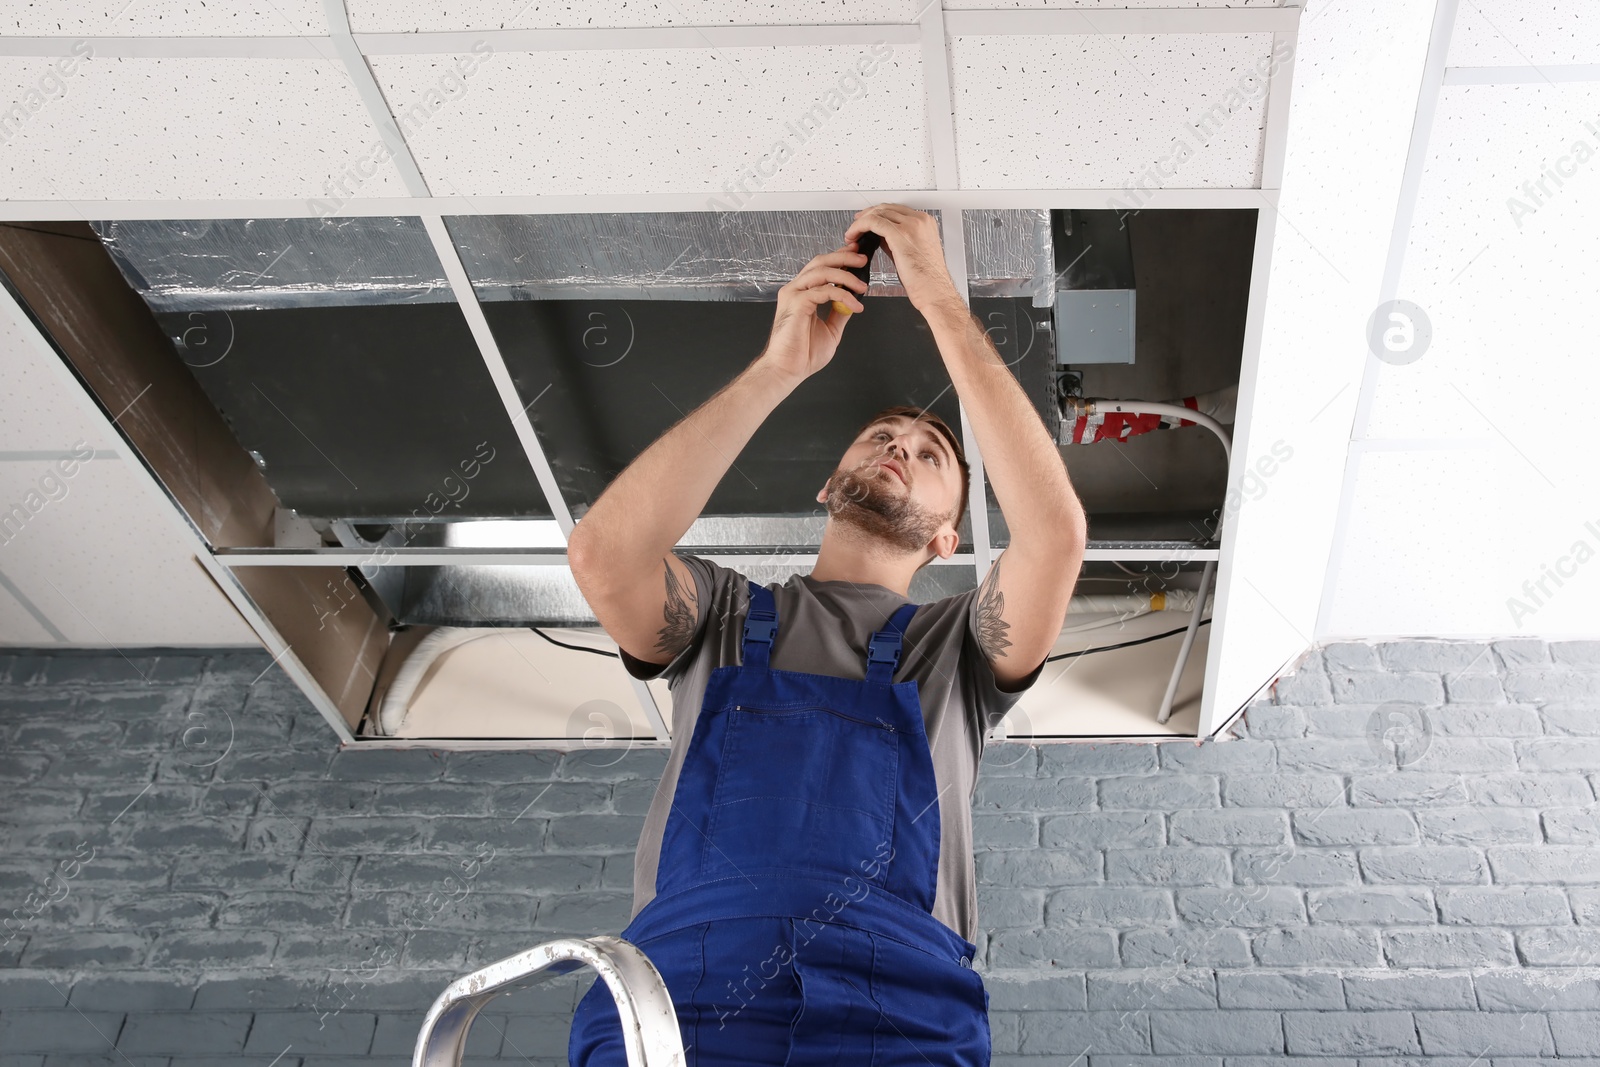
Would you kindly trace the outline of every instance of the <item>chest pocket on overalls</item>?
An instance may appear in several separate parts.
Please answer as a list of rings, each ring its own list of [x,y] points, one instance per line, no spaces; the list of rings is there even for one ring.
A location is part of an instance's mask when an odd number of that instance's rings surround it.
[[[899,779],[900,733],[893,724],[818,705],[758,707],[740,704],[729,708],[703,855],[704,869],[732,877],[748,869],[781,867],[802,870],[813,876],[850,871],[865,880],[882,881],[880,860],[892,854],[896,788]]]

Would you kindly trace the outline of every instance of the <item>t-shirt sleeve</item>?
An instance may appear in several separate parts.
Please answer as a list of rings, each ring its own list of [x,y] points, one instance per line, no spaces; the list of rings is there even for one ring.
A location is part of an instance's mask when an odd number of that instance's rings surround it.
[[[979,644],[978,589],[961,595],[967,597],[965,612],[966,625],[962,648],[962,667],[972,707],[979,716],[984,732],[990,730],[1006,716],[1041,675],[1045,660],[1041,659],[1028,676],[1015,685],[1012,692],[1003,690]]]
[[[743,581],[743,575],[703,557],[679,554],[677,558],[687,566],[694,579],[697,617],[694,633],[689,643],[668,664],[660,665],[639,659],[619,648],[624,666],[635,679],[648,680],[660,677],[671,685],[695,659],[706,638],[706,632],[727,612],[717,606],[725,602],[734,583]]]

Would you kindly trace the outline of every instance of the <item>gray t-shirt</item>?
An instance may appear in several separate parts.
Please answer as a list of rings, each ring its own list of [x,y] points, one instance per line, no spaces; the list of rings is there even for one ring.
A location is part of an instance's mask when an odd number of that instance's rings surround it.
[[[916,681],[939,792],[940,846],[933,916],[971,942],[978,926],[971,807],[985,734],[1005,716],[1042,672],[1042,661],[1015,692],[1002,692],[977,643],[977,588],[920,606],[907,627],[894,682]],[[654,895],[665,821],[712,670],[742,663],[742,631],[750,599],[745,576],[705,558],[680,554],[696,582],[698,619],[693,640],[662,669],[623,653],[623,663],[636,679],[665,678],[672,692],[672,745],[668,763],[648,812],[635,855],[633,915],[637,914]],[[908,598],[880,584],[817,580],[797,573],[781,584],[768,584],[774,595],[780,624],[770,657],[771,668],[864,680],[868,640]]]

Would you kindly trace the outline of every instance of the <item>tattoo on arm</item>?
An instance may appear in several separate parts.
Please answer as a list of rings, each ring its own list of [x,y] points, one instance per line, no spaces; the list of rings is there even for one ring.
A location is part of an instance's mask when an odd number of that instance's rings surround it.
[[[695,592],[692,587],[686,590],[669,564],[664,561],[666,594],[664,604],[664,625],[659,632],[656,652],[675,655],[683,650],[692,640],[697,620],[697,613],[695,605]]]
[[[1001,563],[997,560],[987,574],[980,590],[977,609],[978,631],[976,635],[978,644],[985,657],[992,660],[1007,655],[1003,650],[1012,643],[1004,636],[1011,626],[1001,618],[1004,607],[1004,596],[998,586],[998,574]]]

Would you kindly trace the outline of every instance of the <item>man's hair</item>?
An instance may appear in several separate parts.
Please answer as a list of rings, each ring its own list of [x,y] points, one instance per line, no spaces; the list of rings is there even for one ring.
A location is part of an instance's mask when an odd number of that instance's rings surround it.
[[[878,421],[897,416],[902,416],[927,422],[945,439],[955,457],[961,477],[961,490],[958,504],[951,522],[957,530],[967,508],[970,485],[970,470],[960,439],[941,418],[930,410],[907,405],[898,405],[883,409],[864,422],[855,433],[856,437]]]

